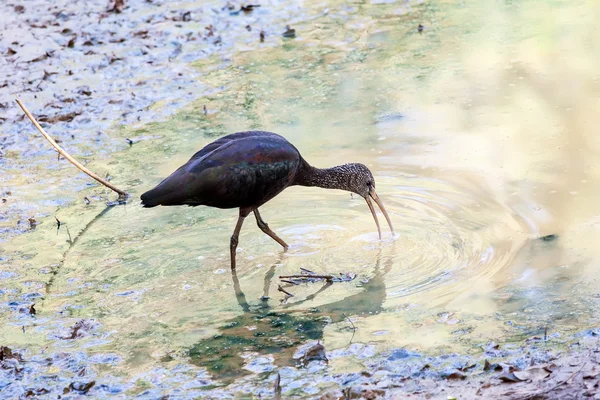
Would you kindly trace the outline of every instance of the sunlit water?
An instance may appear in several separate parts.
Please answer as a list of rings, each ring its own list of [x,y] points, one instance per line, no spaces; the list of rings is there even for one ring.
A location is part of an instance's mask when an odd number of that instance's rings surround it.
[[[600,214],[597,115],[600,104],[600,45],[593,33],[600,9],[596,2],[446,2],[363,4],[328,4],[327,14],[297,28],[298,37],[273,48],[236,53],[230,66],[220,71],[203,62],[202,84],[222,89],[163,123],[141,127],[133,134],[158,136],[115,154],[106,165],[117,183],[128,188],[136,197],[128,205],[105,210],[101,203],[71,205],[55,213],[66,224],[57,232],[50,217],[34,231],[5,243],[0,281],[5,299],[23,305],[35,302],[38,313],[35,320],[4,302],[0,337],[4,343],[32,351],[111,354],[113,358],[97,367],[99,376],[151,381],[158,368],[190,363],[216,378],[270,369],[254,365],[241,372],[244,351],[274,356],[265,364],[288,365],[297,346],[309,339],[322,339],[328,350],[345,349],[350,342],[372,345],[373,353],[403,346],[421,352],[470,351],[476,344],[530,336],[547,330],[560,337],[598,325]],[[285,135],[314,166],[325,167],[354,161],[369,165],[396,230],[394,238],[385,228],[382,242],[364,201],[348,193],[301,187],[290,188],[261,208],[262,217],[291,247],[285,253],[248,218],[240,236],[237,276],[229,272],[229,241],[238,211],[183,207],[142,209],[136,199],[214,138],[224,133],[259,128]],[[284,287],[295,295],[284,303],[277,276],[301,273],[301,268],[326,274],[355,273],[356,280],[324,287],[318,283]],[[70,341],[58,338],[81,318],[94,318],[99,324],[91,338]],[[342,357],[329,364],[341,371],[359,368]],[[324,9],[326,5],[310,1],[309,9]],[[123,386],[137,394],[146,387]],[[232,343],[227,335],[248,339]],[[120,136],[133,135],[127,130],[112,132]],[[69,248],[69,234],[76,243]]]

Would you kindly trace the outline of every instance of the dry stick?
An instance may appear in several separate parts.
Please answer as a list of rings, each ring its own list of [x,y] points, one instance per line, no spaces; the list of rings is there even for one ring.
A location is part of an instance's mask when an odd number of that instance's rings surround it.
[[[327,275],[307,274],[297,274],[299,275],[294,275],[280,276],[279,279],[318,279],[333,280],[335,277],[332,275]]]
[[[286,283],[297,286],[301,284],[299,283],[294,281],[283,279],[281,279],[281,282]]]
[[[50,143],[58,152],[61,155],[86,174],[100,183],[114,191],[119,195],[119,201],[124,200],[129,196],[126,192],[116,187],[89,170],[75,159],[57,144],[53,138],[48,134],[44,130],[25,106],[17,97],[16,102],[38,130]]]

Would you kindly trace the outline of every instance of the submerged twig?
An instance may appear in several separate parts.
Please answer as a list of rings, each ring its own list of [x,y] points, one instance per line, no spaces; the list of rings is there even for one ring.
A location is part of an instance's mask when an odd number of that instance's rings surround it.
[[[278,285],[278,291],[282,292],[288,296],[290,297],[294,297],[294,295],[282,288],[281,285]]]
[[[280,383],[281,379],[280,374],[278,371],[274,384],[274,390],[276,400],[281,398],[281,385]]]
[[[335,277],[332,275],[327,275],[307,274],[298,274],[296,275],[292,275],[282,276],[278,277],[283,280],[284,279],[324,279],[330,281],[332,281]]]
[[[346,318],[349,323],[351,324],[353,331],[352,337],[351,338],[349,344],[351,344],[353,339],[355,335],[355,333],[357,329],[355,325],[354,325],[352,321],[346,314],[342,313],[342,316]]]
[[[313,282],[316,280],[325,280],[329,284],[336,282],[346,282],[351,281],[357,276],[352,273],[342,274],[341,272],[339,277],[332,274],[317,274],[305,268],[301,268],[301,274],[289,275],[280,276],[279,279],[283,282],[289,283],[298,284],[298,281],[303,282]]]
[[[68,153],[58,145],[54,139],[47,133],[45,131],[21,101],[17,97],[16,102],[38,130],[50,143],[58,152],[61,155],[83,172],[103,185],[117,193],[119,196],[119,201],[124,201],[128,197],[127,193],[111,184],[88,169],[76,160]]]
[[[301,284],[299,283],[294,281],[283,279],[281,279],[281,282],[286,283],[297,286]]]

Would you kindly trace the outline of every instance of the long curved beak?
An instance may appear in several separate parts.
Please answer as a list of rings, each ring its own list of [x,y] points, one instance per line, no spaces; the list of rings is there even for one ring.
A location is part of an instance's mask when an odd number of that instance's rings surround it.
[[[370,189],[368,197],[365,198],[365,199],[374,219],[378,230],[379,238],[381,241],[381,232],[380,227],[376,213],[375,209],[371,200],[371,198],[376,202],[385,217],[388,224],[393,235],[394,233],[392,224],[388,214],[386,211],[384,206],[381,200],[376,193],[374,189]]]

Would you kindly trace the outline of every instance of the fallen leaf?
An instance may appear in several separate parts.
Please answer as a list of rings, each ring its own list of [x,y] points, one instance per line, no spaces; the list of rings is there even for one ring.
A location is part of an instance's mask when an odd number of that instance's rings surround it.
[[[309,362],[319,360],[328,362],[328,358],[326,356],[325,347],[318,342],[318,343],[306,351],[306,352],[302,358],[302,361],[305,367]]]
[[[30,62],[37,62],[42,61],[50,57],[51,57],[53,52],[46,52],[46,53],[40,56],[29,61]]]
[[[518,371],[512,372],[516,377],[521,380],[534,381],[538,381],[547,378],[551,373],[551,371],[542,366],[542,367],[539,366],[535,367],[531,367],[526,369],[522,371]]]
[[[88,391],[95,385],[95,381],[85,383],[83,382],[75,382],[71,383],[68,387],[63,390],[63,394],[66,394],[72,391],[76,392],[80,394],[87,394]]]
[[[466,375],[461,372],[462,371],[456,370],[458,371],[453,372],[447,376],[446,375],[446,379],[451,380],[461,380],[466,379]]]
[[[487,371],[491,369],[491,365],[487,359],[486,359],[484,363],[483,371]]]
[[[503,372],[496,378],[504,382],[514,383],[516,382],[520,382],[523,380],[514,375],[514,373],[510,372]]]
[[[280,375],[278,372],[277,374],[274,385],[274,389],[275,393],[281,393],[280,379],[281,379]]]
[[[10,359],[14,359],[20,362],[24,361],[22,357],[19,353],[15,353],[9,348],[4,346],[0,346],[0,361],[2,361]]]
[[[77,92],[78,94],[82,94],[87,96],[91,96],[92,92],[89,88],[88,86],[83,86],[79,88],[78,88]]]
[[[484,350],[489,351],[495,350],[499,349],[499,345],[496,343],[492,341],[490,341],[484,346]]]
[[[584,372],[583,377],[585,379],[593,379],[599,376],[600,374],[600,366],[598,366],[596,365]]]
[[[25,398],[41,396],[42,395],[50,393],[49,389],[41,388],[39,389],[29,389],[24,395]]]
[[[76,339],[84,337],[88,335],[90,331],[91,331],[100,325],[94,320],[87,320],[83,319],[78,321],[71,327],[71,331],[68,335],[60,338],[65,340],[72,339]]]
[[[143,30],[136,32],[132,35],[135,37],[142,37],[140,38],[145,39],[149,37],[148,32],[148,30]]]
[[[468,365],[459,369],[460,371],[465,372],[466,372],[471,369],[477,366],[475,365],[477,364],[470,364],[472,365]]]
[[[81,112],[75,111],[73,111],[73,112],[65,114],[58,114],[51,117],[49,117],[45,115],[39,116],[38,119],[41,122],[51,123],[62,122],[70,122],[77,116],[81,114]]]

